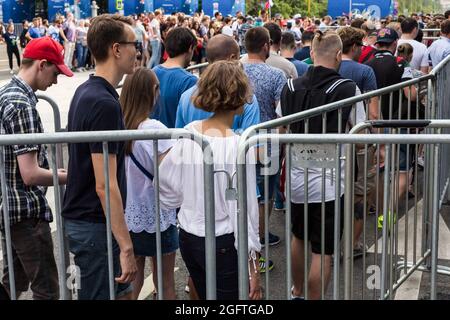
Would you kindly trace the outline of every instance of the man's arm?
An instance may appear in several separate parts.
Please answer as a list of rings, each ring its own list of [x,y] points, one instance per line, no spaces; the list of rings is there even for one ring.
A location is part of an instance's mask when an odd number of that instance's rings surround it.
[[[24,154],[18,155],[17,158],[20,172],[23,182],[28,186],[53,186],[53,177],[52,170],[50,170],[39,167],[37,157],[37,151],[33,151]],[[67,178],[67,172],[63,169],[58,169],[58,178],[59,184],[66,184]]]
[[[368,111],[368,119],[371,120],[378,120],[379,118],[379,98],[377,95],[376,97],[372,97],[369,102]]]
[[[134,256],[133,247],[127,226],[125,221],[122,200],[117,180],[117,163],[115,154],[109,154],[109,186],[106,186],[104,173],[103,154],[97,153],[93,153],[91,154],[96,184],[96,191],[102,205],[105,215],[106,213],[106,188],[108,187],[110,191],[110,201],[111,223],[113,235],[119,246],[120,250],[120,261],[122,273],[120,277],[115,279],[118,283],[128,283],[134,280],[137,270]]]

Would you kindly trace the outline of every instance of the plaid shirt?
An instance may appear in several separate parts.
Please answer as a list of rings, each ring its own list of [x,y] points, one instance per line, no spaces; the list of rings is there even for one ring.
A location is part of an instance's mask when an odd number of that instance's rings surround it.
[[[47,157],[47,152],[45,146],[29,144],[27,145],[20,145],[4,146],[4,152],[6,183],[10,221],[11,225],[30,218],[39,218],[51,222],[53,217],[45,196],[47,188],[42,186],[28,186],[24,184],[20,173],[17,156],[27,153],[36,151],[38,155],[38,163],[39,167],[47,169],[49,168]],[[19,77],[14,76],[10,83],[0,89],[0,134],[19,134],[24,133],[31,134],[44,132],[40,117],[36,108],[37,98],[31,87]],[[1,223],[3,220],[3,205],[1,207]],[[4,200],[0,198],[0,204]],[[3,222],[0,228],[3,228]]]

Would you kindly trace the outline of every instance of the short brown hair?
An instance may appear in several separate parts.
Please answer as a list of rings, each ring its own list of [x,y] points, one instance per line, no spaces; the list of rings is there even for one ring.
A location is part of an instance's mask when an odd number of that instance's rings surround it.
[[[446,35],[450,34],[450,19],[449,21],[448,19],[443,22],[442,23],[440,27],[441,27],[441,33],[445,35]]]
[[[362,45],[364,36],[365,36],[364,31],[361,30],[354,27],[344,27],[337,30],[337,35],[341,38],[343,49],[343,53],[345,54],[349,53],[352,46],[356,44],[361,45]]]
[[[116,14],[103,14],[92,19],[90,27],[87,34],[87,42],[89,50],[97,62],[103,62],[107,60],[109,48],[115,43],[123,41],[126,41],[125,36],[125,24],[132,26],[132,18],[123,16]]]
[[[159,82],[154,72],[150,69],[143,67],[138,67],[132,75],[127,76],[124,82],[120,97],[120,103],[124,116],[124,120],[126,129],[131,130],[137,129],[140,123],[147,119],[152,110],[156,100],[155,91],[158,92],[159,88]],[[128,156],[132,151],[132,141],[127,141],[125,145],[125,151]]]
[[[245,35],[245,47],[247,52],[252,53],[259,53],[266,44],[270,42],[270,36],[269,32],[266,28],[262,27],[255,27],[248,30]]]
[[[198,89],[196,90],[192,99],[193,103],[196,107],[208,112],[218,113],[222,111],[235,110],[250,102],[251,98],[251,91],[249,81],[240,62],[236,61],[218,61],[211,64],[202,75],[198,83]]]

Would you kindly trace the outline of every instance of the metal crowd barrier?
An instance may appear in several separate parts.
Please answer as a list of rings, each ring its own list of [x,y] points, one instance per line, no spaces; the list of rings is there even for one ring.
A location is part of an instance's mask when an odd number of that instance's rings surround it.
[[[201,146],[203,151],[203,160],[205,204],[205,236],[206,278],[207,288],[206,295],[207,299],[216,299],[215,230],[214,197],[214,168],[212,151],[207,141],[201,136],[183,129],[170,129],[166,130],[133,130],[117,132],[105,131],[99,131],[94,135],[90,132],[45,133],[32,135],[23,134],[15,135],[4,135],[0,137],[0,175],[2,192],[3,214],[6,241],[7,261],[9,268],[10,291],[12,300],[17,298],[14,277],[14,269],[9,266],[12,261],[12,254],[10,224],[7,197],[7,186],[5,182],[4,147],[19,144],[50,144],[54,152],[57,144],[66,143],[78,143],[103,142],[104,169],[106,185],[109,184],[109,173],[108,142],[135,140],[153,140],[156,151],[158,146],[158,140],[184,138],[193,140]],[[110,298],[114,300],[114,279],[112,263],[112,240],[110,210],[110,196],[109,189],[106,189],[106,208],[107,234],[110,294]],[[55,214],[60,232],[57,239],[60,250],[60,257],[65,257],[68,253],[63,244],[61,213],[61,205],[59,189],[55,188]],[[58,262],[60,293],[62,299],[69,298],[66,294],[65,260],[60,258]],[[155,186],[156,212],[160,212],[159,193],[159,170],[157,159],[154,163],[154,180]],[[162,266],[161,240],[159,215],[156,215],[157,264]],[[163,296],[162,268],[158,268],[158,296],[160,300]],[[51,166],[56,169],[59,159],[59,155],[55,152],[51,158]],[[53,169],[53,184],[58,185],[57,171]]]
[[[386,120],[396,120],[401,119],[413,122],[419,120],[419,112],[422,107],[425,119],[441,119],[442,113],[447,112],[449,103],[448,94],[444,89],[450,85],[447,74],[450,64],[450,56],[437,66],[430,74],[385,88],[374,91],[287,116],[250,127],[242,135],[240,142],[238,157],[238,174],[239,208],[240,212],[246,213],[245,184],[245,155],[251,146],[249,142],[259,138],[259,146],[268,144],[261,132],[284,126],[288,126],[296,122],[302,122],[305,129],[305,137],[309,135],[310,120],[321,119],[323,133],[327,132],[327,114],[331,112],[338,112],[339,133],[344,133],[345,128],[341,126],[343,109],[350,108],[356,114],[355,104],[365,102],[367,112],[369,102],[378,99],[377,118],[368,120],[382,119],[381,114],[382,100],[384,107],[388,102],[389,110],[389,115]],[[245,261],[247,261],[246,244],[246,215],[242,213],[239,217],[239,226],[243,232],[239,232],[239,258],[239,272],[240,298],[244,298],[249,286],[246,277]],[[449,183],[449,171],[444,157],[440,157],[440,181],[438,186],[441,204],[444,200],[445,191]],[[425,147],[425,163],[424,180],[426,184],[432,181],[433,172],[431,165],[436,158],[432,147],[428,143]],[[286,255],[287,259],[286,268],[286,297],[290,296],[291,278],[290,242],[286,240]],[[335,260],[334,269],[335,275],[333,279],[333,299],[339,299],[339,263]],[[290,235],[290,210],[287,209],[285,234]],[[265,296],[269,299],[269,272],[265,273]],[[265,212],[266,230],[263,231],[267,240],[268,231],[267,227],[269,208],[266,201]],[[425,204],[430,208],[429,199],[433,199],[428,189],[424,197]],[[428,134],[437,132],[435,127],[427,127],[424,131]],[[266,239],[265,254],[265,259],[269,261],[269,253],[268,244]],[[440,153],[448,154],[448,145],[442,145]],[[274,154],[269,161],[273,164],[278,162],[278,155]],[[407,115],[400,118],[402,108],[407,108]],[[419,148],[415,148],[414,155],[415,160],[419,157]],[[400,108],[399,118],[394,118],[395,110]],[[268,186],[269,175],[265,174],[265,185]],[[308,270],[308,256],[305,260],[305,270]],[[286,154],[290,153],[290,145],[286,145]],[[324,181],[325,168],[322,168],[322,181]],[[336,158],[340,158],[340,150],[336,150]],[[286,196],[289,200],[289,188],[286,187]],[[305,180],[308,180],[308,168],[305,172]],[[415,94],[412,93],[411,87],[417,88]],[[379,164],[380,152],[378,151],[376,155]],[[336,250],[335,259],[341,254]],[[307,244],[305,240],[305,252],[308,252]],[[306,184],[304,193],[308,193],[308,188]],[[341,169],[336,168],[337,177]],[[288,157],[286,157],[286,167],[288,168]],[[411,129],[406,129],[405,133],[410,133]],[[326,294],[322,288],[322,298]],[[412,108],[415,112],[415,116],[411,114]],[[367,155],[367,146],[363,152]],[[268,200],[267,187],[265,196]],[[415,109],[411,104],[415,101]],[[307,283],[306,272],[305,274],[305,283]],[[352,123],[356,124],[354,116]],[[339,247],[338,240],[335,247]],[[306,296],[308,290],[305,286]],[[377,184],[379,179],[377,174]],[[427,224],[424,219],[423,224]]]
[[[433,241],[430,247],[422,247],[424,254],[417,258],[414,252],[414,265],[406,264],[408,254],[405,251],[403,260],[398,258],[399,223],[393,214],[389,215],[387,210],[388,204],[392,207],[393,203],[390,193],[395,194],[395,189],[398,185],[395,176],[398,170],[394,167],[389,167],[390,162],[395,163],[395,154],[390,151],[398,144],[409,145],[430,144],[434,146],[433,155],[437,157],[439,153],[439,145],[450,143],[450,135],[434,134],[429,135],[419,134],[360,134],[356,135],[344,134],[265,134],[253,136],[246,141],[240,150],[239,160],[243,160],[244,150],[261,144],[261,141],[271,141],[289,146],[286,156],[286,165],[287,169],[286,180],[286,234],[290,235],[291,212],[290,197],[290,167],[297,162],[292,160],[294,148],[299,145],[300,155],[304,150],[304,146],[312,151],[314,145],[316,150],[336,150],[335,155],[318,153],[314,159],[314,152],[302,161],[302,166],[310,160],[312,168],[324,168],[329,164],[335,171],[333,183],[336,187],[336,196],[340,195],[340,169],[343,162],[339,151],[344,145],[347,149],[345,160],[345,175],[346,185],[344,194],[346,207],[343,213],[337,200],[335,204],[335,212],[334,239],[335,243],[333,273],[333,299],[340,299],[341,287],[339,266],[340,252],[339,220],[344,213],[344,231],[343,235],[344,247],[343,253],[344,273],[344,295],[346,299],[353,299],[353,247],[352,232],[354,204],[352,194],[353,164],[351,160],[354,155],[351,148],[361,144],[365,146],[374,144],[386,146],[386,164],[384,174],[385,178],[384,187],[384,202],[382,236],[382,262],[376,261],[379,250],[375,249],[373,267],[379,267],[381,271],[380,278],[375,281],[380,283],[380,288],[368,288],[373,290],[374,298],[378,295],[380,299],[393,298],[393,292],[416,270],[430,271],[427,267],[421,267],[426,260],[431,258],[431,298],[436,299],[436,283],[438,238],[437,231],[439,219],[438,197],[433,197],[433,206],[423,210],[431,210],[432,215],[423,222],[423,228],[428,224],[432,230],[432,237]],[[239,199],[240,217],[245,217],[246,200],[240,196],[246,192],[245,183],[245,175],[239,174]],[[439,171],[436,161],[433,170],[432,191],[436,195],[438,190],[437,177]],[[286,295],[289,300],[291,284],[289,271],[287,278]],[[449,126],[450,121],[438,123],[428,123],[432,127]],[[245,229],[245,221],[241,218],[239,235]],[[322,277],[321,282],[322,299],[325,294],[325,284]],[[417,212],[415,213],[414,228],[417,228]],[[441,273],[450,274],[447,267]],[[361,284],[368,285],[364,276]],[[363,288],[363,293],[359,299],[364,299],[364,292],[367,288]],[[305,285],[305,298],[308,299],[308,293]],[[404,275],[400,277],[398,273],[404,269]],[[324,237],[324,227],[322,226],[321,237]],[[242,241],[246,238],[245,234],[238,239]],[[375,248],[379,237],[375,236]],[[414,230],[414,242],[416,239],[416,230]],[[305,216],[307,216],[307,206],[305,206]],[[240,277],[240,289],[242,289],[242,281]],[[389,125],[388,120],[383,126]],[[286,244],[290,243],[287,237]],[[405,225],[409,225],[407,219]],[[364,266],[363,272],[367,272]],[[323,276],[324,270],[320,270]],[[321,162],[323,166],[317,164]]]

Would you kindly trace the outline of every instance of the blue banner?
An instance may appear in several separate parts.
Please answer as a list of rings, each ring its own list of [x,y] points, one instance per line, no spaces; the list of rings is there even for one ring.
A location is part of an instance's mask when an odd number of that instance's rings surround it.
[[[125,15],[129,15],[140,14],[138,13],[153,11],[153,0],[109,0],[108,5],[108,13],[120,13]]]
[[[242,11],[240,12],[245,13],[245,0],[202,0],[202,6],[203,10],[206,15],[213,16],[215,12],[219,11],[223,15],[225,16],[229,14],[234,16],[237,11]]]
[[[154,0],[154,9],[163,9],[165,14],[170,14],[173,12],[183,12],[189,15],[191,15],[196,11],[198,10],[198,0]]]
[[[33,19],[35,15],[35,5],[33,0],[9,0],[7,1],[3,1],[2,5],[3,13],[3,22],[6,23],[11,20],[16,23],[18,23],[25,19],[29,20],[29,21]]]
[[[92,10],[91,9],[91,1],[89,0],[78,0],[78,4],[80,12],[80,18],[86,19],[85,18],[91,17]]]
[[[348,16],[351,11],[352,16],[357,15],[361,15],[366,18],[380,19],[392,14],[392,8],[391,4],[392,0],[329,0],[328,5],[328,15],[335,17],[346,15]]]
[[[51,23],[55,18],[57,14],[65,15],[66,14],[66,10],[70,10],[73,14],[73,8],[74,0],[48,0],[48,19]]]

